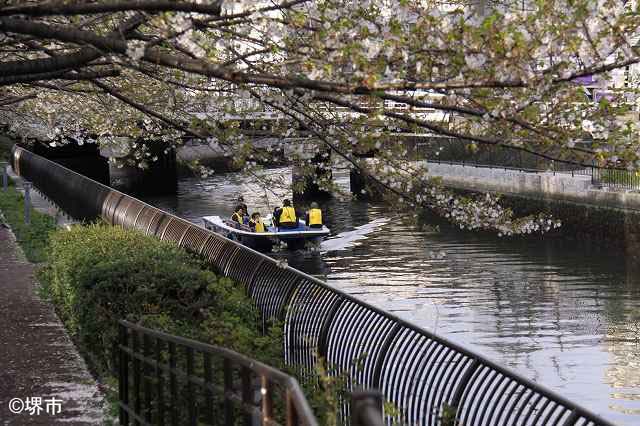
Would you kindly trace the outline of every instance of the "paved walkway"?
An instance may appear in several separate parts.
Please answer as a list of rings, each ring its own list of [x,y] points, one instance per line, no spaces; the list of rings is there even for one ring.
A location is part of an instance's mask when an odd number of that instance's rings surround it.
[[[94,381],[55,313],[51,305],[40,300],[35,291],[34,276],[35,266],[26,261],[18,249],[12,233],[0,224],[0,426],[13,425],[47,425],[54,424],[79,425],[102,424],[102,397]],[[24,398],[41,397],[43,402],[41,415],[13,414],[10,410],[10,401],[14,398]],[[54,415],[46,414],[46,401],[53,397],[61,402],[61,413]],[[14,408],[20,408],[20,403],[15,402]],[[56,407],[50,406],[50,413]]]

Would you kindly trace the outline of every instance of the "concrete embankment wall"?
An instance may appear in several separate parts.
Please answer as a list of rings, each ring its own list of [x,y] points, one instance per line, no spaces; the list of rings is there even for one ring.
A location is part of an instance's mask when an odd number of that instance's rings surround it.
[[[522,215],[546,212],[561,220],[563,225],[555,236],[562,238],[573,238],[595,247],[610,248],[625,251],[632,259],[640,258],[640,193],[607,190],[597,188],[592,185],[590,176],[572,175],[568,173],[531,173],[509,170],[431,163],[424,163],[432,176],[440,176],[446,186],[457,190],[475,192],[486,192],[502,194],[502,205],[512,208],[517,214]]]

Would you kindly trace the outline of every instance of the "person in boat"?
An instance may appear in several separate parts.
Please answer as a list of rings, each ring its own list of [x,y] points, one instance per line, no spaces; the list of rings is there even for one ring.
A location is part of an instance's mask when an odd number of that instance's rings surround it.
[[[250,221],[250,217],[248,213],[248,209],[246,205],[247,204],[243,205],[243,211],[242,222],[244,225],[248,225]]]
[[[305,216],[305,222],[309,228],[323,228],[322,212],[316,202],[312,202],[310,208],[307,212]]]
[[[298,227],[298,218],[294,208],[289,200],[285,199],[282,207],[276,210],[274,217],[274,222],[278,228],[293,229]]]
[[[250,218],[248,214],[248,207],[242,195],[241,195],[236,199],[237,203],[235,212],[237,212],[237,210],[238,206],[242,208],[242,214],[241,216],[242,220],[236,222],[243,224],[248,225],[249,223]]]
[[[254,212],[251,216],[251,218],[249,222],[249,225],[252,231],[260,233],[261,232],[266,232],[266,228],[262,220],[259,212]]]
[[[243,224],[244,222],[244,217],[246,213],[242,204],[239,204],[234,208],[234,212],[231,216],[231,220],[239,224]]]

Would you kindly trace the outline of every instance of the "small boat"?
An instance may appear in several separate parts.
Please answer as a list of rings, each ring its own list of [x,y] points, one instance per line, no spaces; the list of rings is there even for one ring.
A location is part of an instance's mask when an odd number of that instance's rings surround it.
[[[308,228],[303,220],[298,220],[298,228],[276,228],[273,224],[270,216],[263,218],[263,223],[267,232],[253,232],[248,225],[241,225],[236,222],[229,219],[224,219],[219,216],[206,216],[202,218],[206,229],[210,230],[258,251],[265,252],[270,252],[274,245],[280,245],[281,242],[286,243],[288,249],[293,250],[303,249],[306,247],[318,247],[323,237],[330,235],[330,229],[323,225],[322,228]]]

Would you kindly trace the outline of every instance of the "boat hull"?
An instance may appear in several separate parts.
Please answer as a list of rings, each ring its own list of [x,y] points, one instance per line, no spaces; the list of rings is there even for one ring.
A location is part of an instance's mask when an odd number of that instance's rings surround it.
[[[308,246],[317,247],[324,236],[329,235],[329,229],[325,227],[318,229],[308,228],[302,223],[296,228],[282,228],[276,231],[274,227],[267,227],[268,231],[263,233],[258,233],[236,228],[235,225],[223,220],[217,216],[203,217],[205,228],[229,238],[255,250],[262,252],[268,252],[272,251],[274,246],[278,246],[284,242],[289,250],[300,250],[304,249]]]

